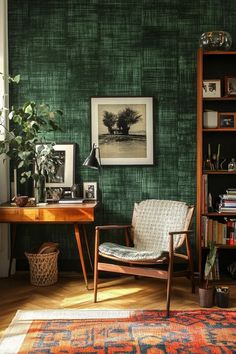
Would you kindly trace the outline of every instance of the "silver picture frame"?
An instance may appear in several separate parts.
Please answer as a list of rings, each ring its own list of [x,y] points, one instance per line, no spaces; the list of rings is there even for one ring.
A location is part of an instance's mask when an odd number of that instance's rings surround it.
[[[100,151],[101,165],[153,165],[153,97],[91,97],[91,130],[92,144],[96,144]]]
[[[53,148],[57,157],[60,162],[58,169],[52,179],[50,181],[47,177],[46,184],[46,188],[69,188],[74,184],[75,170],[75,143],[63,143],[59,144],[54,144]],[[39,144],[35,146],[37,147],[36,148],[41,145]]]

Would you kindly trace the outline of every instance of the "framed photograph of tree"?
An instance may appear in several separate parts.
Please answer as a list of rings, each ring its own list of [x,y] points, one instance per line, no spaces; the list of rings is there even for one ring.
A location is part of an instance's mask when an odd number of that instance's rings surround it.
[[[92,143],[97,145],[100,151],[101,165],[153,165],[153,97],[91,97],[91,115]]]

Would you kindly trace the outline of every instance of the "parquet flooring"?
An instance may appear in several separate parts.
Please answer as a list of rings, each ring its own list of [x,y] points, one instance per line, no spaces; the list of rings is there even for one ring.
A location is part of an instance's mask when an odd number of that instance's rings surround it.
[[[95,304],[93,301],[92,278],[89,282],[90,286],[90,290],[86,290],[83,279],[72,274],[60,274],[59,279],[57,284],[46,287],[38,287],[30,285],[29,273],[19,273],[12,277],[7,279],[0,279],[0,336],[8,326],[18,309],[25,310],[70,308],[83,309],[165,309],[165,299],[166,295],[165,288],[165,282],[161,280],[156,280],[149,278],[143,278],[125,277],[113,279],[101,279],[99,287],[98,298],[99,302]],[[171,303],[171,310],[185,310],[200,309],[198,297],[198,288],[195,295],[191,293],[190,285],[188,280],[183,278],[174,279]],[[236,285],[230,285],[230,309],[236,310]]]

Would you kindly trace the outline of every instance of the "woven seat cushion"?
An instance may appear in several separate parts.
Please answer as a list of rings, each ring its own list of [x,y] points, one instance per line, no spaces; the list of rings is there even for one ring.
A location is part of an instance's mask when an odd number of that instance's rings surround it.
[[[165,200],[145,200],[135,206],[135,214],[132,219],[133,225],[134,247],[127,247],[108,242],[104,243],[99,246],[99,252],[105,255],[116,257],[117,259],[136,260],[136,261],[143,260],[157,260],[163,253],[169,251],[169,232],[174,231],[183,231],[185,228],[186,218],[188,211],[188,205],[184,202]],[[183,236],[179,235],[174,237],[174,247],[176,247],[180,242]]]
[[[144,261],[154,261],[158,259],[161,255],[161,251],[159,255],[157,252],[137,250],[135,247],[128,247],[116,244],[115,243],[105,242],[99,246],[99,252],[104,255],[106,255],[118,258],[122,260]]]

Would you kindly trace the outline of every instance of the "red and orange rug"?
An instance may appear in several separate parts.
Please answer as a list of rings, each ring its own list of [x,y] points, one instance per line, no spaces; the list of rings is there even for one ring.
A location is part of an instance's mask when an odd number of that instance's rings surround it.
[[[72,353],[77,354],[87,353],[100,354],[111,354],[120,353],[135,354],[142,353],[146,354],[169,353],[195,354],[208,353],[225,354],[236,353],[236,311],[216,310],[171,311],[171,316],[167,318],[164,311],[118,310],[82,310],[71,309],[65,310],[25,311],[18,311],[0,343],[0,353],[11,354],[17,353],[44,354]]]

